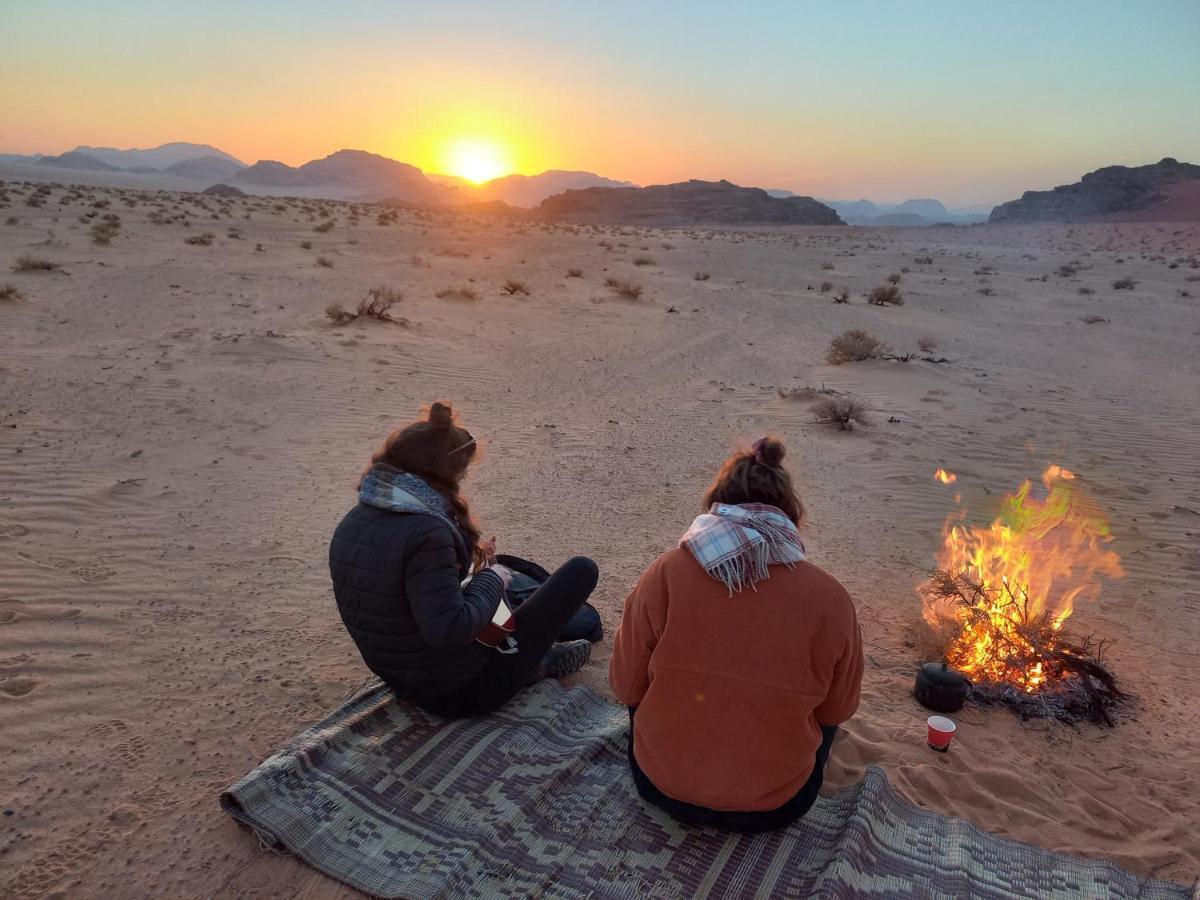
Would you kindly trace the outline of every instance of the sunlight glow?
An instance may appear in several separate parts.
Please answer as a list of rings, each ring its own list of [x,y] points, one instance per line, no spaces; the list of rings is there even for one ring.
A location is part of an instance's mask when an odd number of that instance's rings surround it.
[[[457,176],[478,184],[485,182],[509,173],[512,169],[507,149],[490,140],[475,138],[461,138],[448,144],[444,154],[444,170],[446,174]]]

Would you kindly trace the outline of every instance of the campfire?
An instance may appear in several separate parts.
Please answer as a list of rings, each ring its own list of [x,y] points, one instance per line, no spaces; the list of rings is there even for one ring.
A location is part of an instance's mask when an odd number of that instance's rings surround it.
[[[1112,724],[1112,713],[1124,697],[1103,660],[1105,642],[1071,635],[1065,626],[1079,601],[1097,596],[1101,579],[1124,576],[1118,555],[1109,548],[1111,537],[1106,520],[1081,488],[1073,473],[1055,464],[1044,471],[1040,489],[1027,480],[1003,500],[999,515],[987,527],[966,524],[966,510],[958,509],[946,520],[938,565],[921,589],[924,617],[940,640],[946,662],[972,679],[972,700],[983,703],[1005,702],[1023,716],[1049,716],[1070,721],[1084,718]],[[948,485],[958,480],[954,474],[938,468],[934,479]]]

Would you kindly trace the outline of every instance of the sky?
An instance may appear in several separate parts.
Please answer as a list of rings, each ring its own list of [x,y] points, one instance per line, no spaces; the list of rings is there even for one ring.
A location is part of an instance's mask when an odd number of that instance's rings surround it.
[[[0,153],[59,153],[79,145],[145,147],[177,139],[213,144],[247,162],[270,158],[296,165],[346,147],[373,151],[436,172],[479,176],[576,168],[642,184],[715,178],[831,199],[935,197],[956,206],[986,205],[1070,181],[1102,165],[1143,165],[1167,156],[1200,163],[1200,0],[992,0],[859,0],[588,2],[324,2],[120,0],[0,0]]]

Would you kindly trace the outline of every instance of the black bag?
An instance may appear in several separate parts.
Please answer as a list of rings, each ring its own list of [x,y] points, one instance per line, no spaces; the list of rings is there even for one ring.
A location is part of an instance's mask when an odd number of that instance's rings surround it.
[[[516,609],[524,602],[550,577],[550,573],[538,564],[512,555],[498,554],[495,560],[513,571],[514,577],[506,592],[506,597],[510,607]],[[598,611],[589,603],[585,603],[574,615],[557,639],[563,641],[586,639],[593,643],[599,642],[603,637],[603,627]]]

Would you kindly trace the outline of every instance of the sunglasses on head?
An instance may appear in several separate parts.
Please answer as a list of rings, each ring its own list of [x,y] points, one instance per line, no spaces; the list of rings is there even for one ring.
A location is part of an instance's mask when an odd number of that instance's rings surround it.
[[[460,451],[467,449],[476,443],[476,438],[468,431],[466,431],[467,440],[462,444],[460,446],[456,447],[449,451],[451,455]]]

